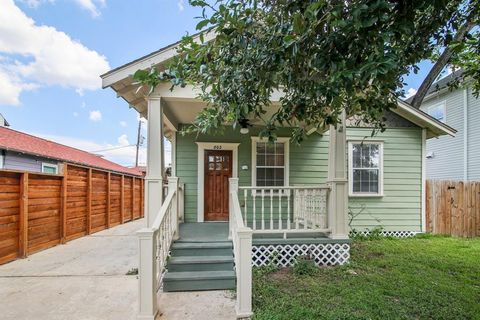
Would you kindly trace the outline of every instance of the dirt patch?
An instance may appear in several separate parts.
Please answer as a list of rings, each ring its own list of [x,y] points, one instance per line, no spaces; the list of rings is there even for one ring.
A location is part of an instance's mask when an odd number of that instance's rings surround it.
[[[291,272],[291,268],[287,267],[285,268],[281,268],[277,271],[271,274],[270,277],[272,279],[276,281],[282,281],[282,282],[287,280],[290,279],[292,273]]]

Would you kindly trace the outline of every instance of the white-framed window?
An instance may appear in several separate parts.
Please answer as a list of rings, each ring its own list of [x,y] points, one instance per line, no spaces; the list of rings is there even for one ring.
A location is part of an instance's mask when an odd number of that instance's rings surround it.
[[[434,118],[439,121],[446,123],[446,103],[447,102],[443,101],[439,103],[431,106],[426,109],[427,113]]]
[[[274,186],[275,187],[288,186],[289,174],[289,138],[279,138],[274,142],[269,142],[268,140],[257,137],[252,137],[252,182],[253,186],[266,187]]]
[[[348,146],[348,160],[349,168],[348,172],[349,178],[349,195],[362,197],[369,196],[383,196],[383,142],[379,141],[349,141]]]
[[[53,164],[49,163],[42,163],[42,173],[58,174],[58,165]]]

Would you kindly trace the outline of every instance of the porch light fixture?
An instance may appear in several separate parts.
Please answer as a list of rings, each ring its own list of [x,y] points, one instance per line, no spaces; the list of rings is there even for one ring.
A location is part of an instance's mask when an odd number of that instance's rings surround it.
[[[242,134],[248,134],[249,132],[249,128],[247,127],[252,126],[249,123],[248,119],[242,119],[238,121],[241,127],[240,132]]]

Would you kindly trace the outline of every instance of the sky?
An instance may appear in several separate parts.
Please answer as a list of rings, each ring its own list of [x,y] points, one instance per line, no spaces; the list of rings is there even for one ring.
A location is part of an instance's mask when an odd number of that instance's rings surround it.
[[[132,166],[135,161],[135,147],[139,117],[136,111],[130,108],[124,100],[117,98],[113,90],[101,88],[101,74],[179,40],[186,33],[194,33],[199,10],[188,5],[188,0],[42,0],[0,0],[0,111],[8,121],[13,129],[29,133],[90,152],[94,152],[123,165]],[[405,90],[410,95],[414,94],[431,65],[428,61],[420,63],[420,74],[407,76]],[[146,165],[145,142],[140,151],[140,164]],[[170,145],[166,144],[166,164],[170,163]],[[146,137],[145,122],[142,131]]]

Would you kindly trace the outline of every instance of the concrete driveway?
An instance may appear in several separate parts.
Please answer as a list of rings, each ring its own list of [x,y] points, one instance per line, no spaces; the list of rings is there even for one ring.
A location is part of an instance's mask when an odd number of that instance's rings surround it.
[[[72,241],[32,255],[26,259],[22,259],[0,266],[0,319],[73,320],[111,320],[135,319],[137,311],[138,284],[136,275],[126,275],[128,271],[138,266],[138,245],[135,232],[144,226],[144,219],[142,219]],[[205,319],[211,320],[234,319],[234,301],[229,292],[219,291],[210,292],[168,293],[159,293],[159,304],[162,320]]]

